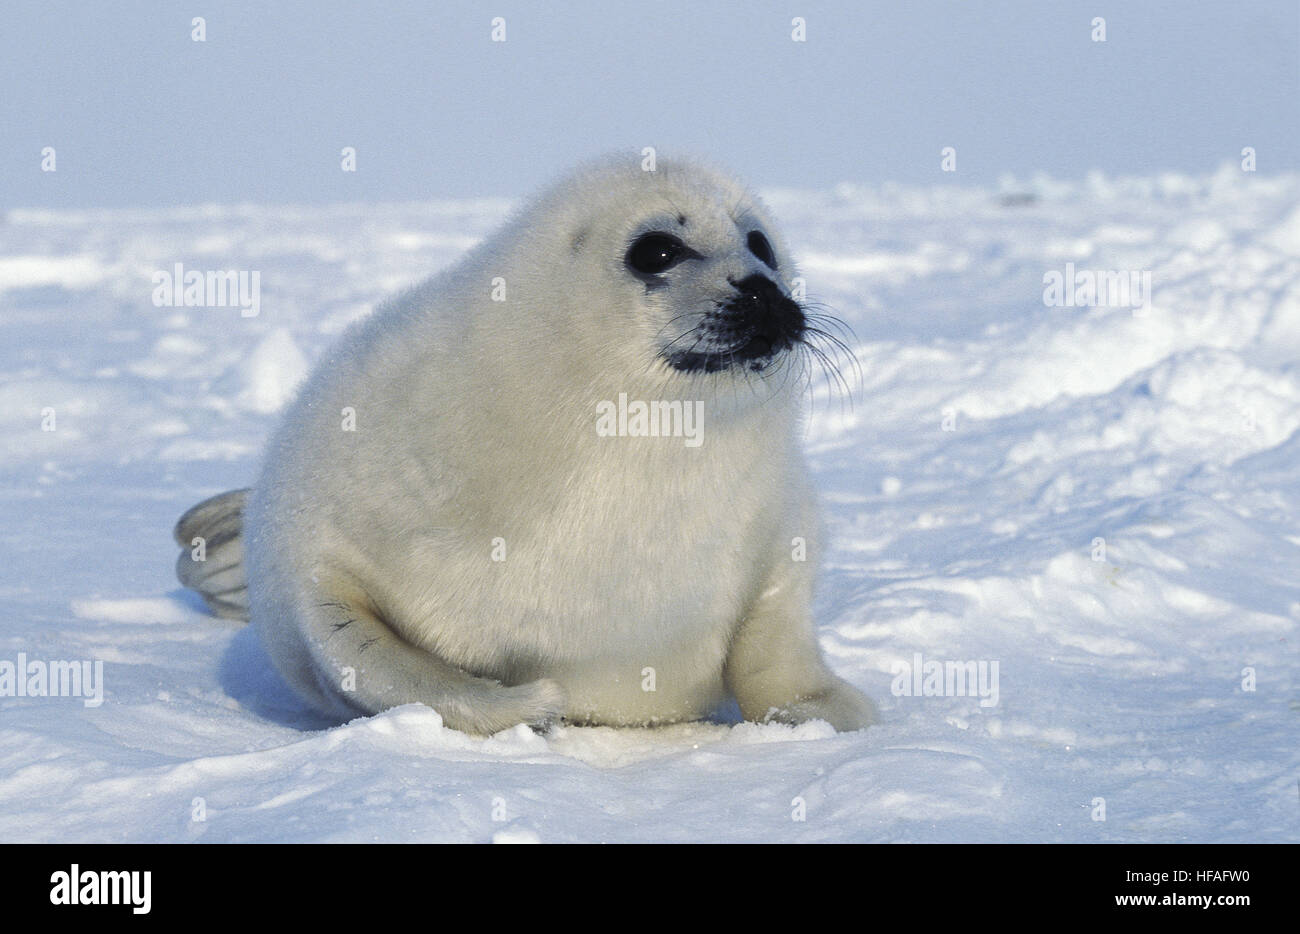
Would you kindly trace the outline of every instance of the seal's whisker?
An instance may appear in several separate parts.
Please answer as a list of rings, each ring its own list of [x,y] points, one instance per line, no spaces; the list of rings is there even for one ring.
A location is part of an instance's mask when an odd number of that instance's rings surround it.
[[[817,328],[810,328],[807,333],[826,342],[830,348],[828,355],[837,361],[842,356],[847,360],[852,370],[853,380],[853,385],[861,386],[863,378],[860,363],[856,355],[845,343],[835,336]],[[818,348],[825,352],[827,348]]]

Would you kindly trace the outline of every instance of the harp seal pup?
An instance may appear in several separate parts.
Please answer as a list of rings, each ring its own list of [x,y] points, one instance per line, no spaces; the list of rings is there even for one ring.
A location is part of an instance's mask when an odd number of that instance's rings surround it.
[[[175,534],[184,549],[207,531],[214,536],[204,563],[183,550],[177,566],[182,582],[201,591],[217,614],[250,617],[276,667],[301,695],[321,710],[345,719],[416,701],[432,707],[454,729],[485,735],[521,723],[652,725],[705,717],[733,696],[746,720],[827,721],[838,730],[858,730],[875,719],[870,700],[827,668],[810,611],[821,526],[799,444],[804,378],[817,340],[829,337],[791,296],[792,260],[765,207],[731,176],[695,163],[660,160],[658,171],[643,171],[637,159],[612,159],[586,166],[540,196],[449,270],[389,301],[350,329],[317,366],[275,430],[256,486],[202,502],[182,517]],[[659,402],[656,436],[648,436],[636,403]]]

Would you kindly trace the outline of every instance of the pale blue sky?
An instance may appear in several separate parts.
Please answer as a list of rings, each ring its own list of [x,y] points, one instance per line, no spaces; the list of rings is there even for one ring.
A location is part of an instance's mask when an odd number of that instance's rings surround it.
[[[165,205],[211,201],[318,202],[525,194],[568,165],[612,149],[645,146],[705,154],[759,185],[824,187],[840,181],[952,181],[991,184],[1004,172],[1077,177],[1094,168],[1113,174],[1211,170],[1253,145],[1261,173],[1300,168],[1300,3],[1278,2],[924,2],[563,2],[70,3],[5,0],[0,16],[0,207]],[[943,146],[958,148],[956,178],[938,170]],[[340,172],[339,150],[356,146],[359,172]],[[492,16],[507,18],[507,43],[489,41]],[[207,42],[190,41],[192,16],[207,18]],[[39,171],[44,146],[57,148],[57,173]],[[1108,42],[1090,41],[1092,17],[1106,17]],[[792,17],[807,20],[807,43],[792,42]]]

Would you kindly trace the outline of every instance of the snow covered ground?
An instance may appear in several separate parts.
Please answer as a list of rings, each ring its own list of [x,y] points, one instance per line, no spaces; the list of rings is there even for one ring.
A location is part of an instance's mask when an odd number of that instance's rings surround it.
[[[414,705],[328,729],[280,686],[250,630],[208,617],[174,579],[173,520],[200,497],[252,482],[260,446],[294,381],[343,327],[387,294],[448,264],[505,216],[501,201],[309,208],[215,207],[103,212],[9,211],[0,235],[0,659],[103,661],[103,704],[72,697],[0,697],[0,841],[1300,841],[1300,177],[1257,177],[1229,167],[1210,177],[1008,181],[1002,190],[889,188],[767,192],[816,299],[831,305],[856,330],[863,379],[851,410],[822,391],[812,401],[807,450],[830,518],[830,545],[817,605],[825,649],[837,670],[877,699],[884,723],[862,733],[837,735],[824,725],[695,724],[647,731],[563,727],[545,738],[522,728],[482,740],[444,729],[434,711]],[[151,276],[180,262],[190,269],[260,271],[261,309],[155,307]],[[1074,270],[1150,274],[1148,306],[1044,304],[1044,276]],[[918,653],[924,662],[972,662],[998,677],[996,698],[901,695]]]

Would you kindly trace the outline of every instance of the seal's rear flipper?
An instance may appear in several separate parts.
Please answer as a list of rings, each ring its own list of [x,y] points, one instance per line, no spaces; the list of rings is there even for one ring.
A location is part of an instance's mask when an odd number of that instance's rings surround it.
[[[243,512],[250,490],[240,489],[221,494],[198,503],[183,514],[174,529],[174,537],[183,550],[177,560],[176,572],[181,585],[200,592],[211,612],[220,617],[248,620],[249,616],[242,536]]]

